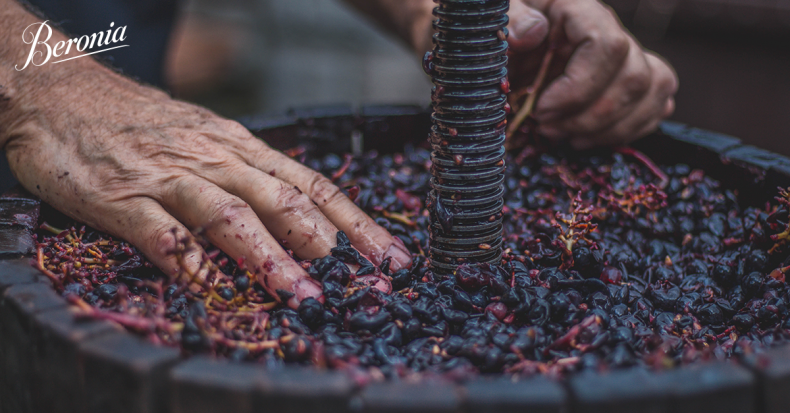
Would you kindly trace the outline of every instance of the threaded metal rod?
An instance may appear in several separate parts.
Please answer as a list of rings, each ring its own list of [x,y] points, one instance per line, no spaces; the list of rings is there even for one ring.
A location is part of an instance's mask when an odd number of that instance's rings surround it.
[[[434,9],[435,21],[434,49],[425,56],[424,67],[435,85],[432,92],[433,124],[429,139],[432,146],[432,190],[427,199],[432,218],[430,249],[430,257],[433,270],[440,273],[450,273],[463,263],[499,263],[502,256],[502,215],[504,187],[504,149],[509,83],[507,79],[507,31],[509,0],[439,0],[439,6]]]

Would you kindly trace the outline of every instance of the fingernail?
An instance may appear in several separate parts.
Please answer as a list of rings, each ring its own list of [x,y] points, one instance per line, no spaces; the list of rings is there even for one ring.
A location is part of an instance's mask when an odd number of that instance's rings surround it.
[[[517,37],[521,38],[525,36],[527,32],[533,28],[542,21],[542,16],[534,11],[530,9],[528,13],[517,20],[514,25],[514,33]]]
[[[384,255],[384,258],[391,257],[392,261],[390,267],[392,271],[396,271],[400,269],[407,268],[411,262],[411,256],[402,241],[398,237],[394,237],[394,242],[387,250]]]
[[[377,289],[385,293],[389,293],[392,291],[392,287],[391,282],[387,279],[379,276],[373,275],[369,275],[365,276],[357,277],[356,281],[368,285],[372,286]]]
[[[322,295],[322,289],[317,282],[311,279],[306,278],[297,282],[294,288],[295,298],[297,298],[299,302],[307,298],[316,298]]]
[[[667,102],[665,106],[665,108],[663,116],[665,118],[670,116],[674,113],[675,107],[675,102],[674,98],[670,97]]]
[[[513,17],[513,22],[510,31],[510,36],[509,43],[511,43],[517,48],[533,48],[542,43],[548,32],[548,25],[546,17],[538,11],[531,8],[526,8],[525,13]]]
[[[299,281],[297,283],[294,287],[294,296],[289,299],[287,305],[293,309],[298,309],[301,301],[307,298],[313,298],[320,299],[323,293],[321,288],[316,281],[307,278]]]

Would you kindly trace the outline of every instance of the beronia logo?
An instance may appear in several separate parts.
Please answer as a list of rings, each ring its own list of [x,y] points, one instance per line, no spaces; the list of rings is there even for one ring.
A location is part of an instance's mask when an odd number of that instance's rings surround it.
[[[22,39],[24,43],[31,46],[26,62],[21,68],[17,64],[14,68],[18,71],[24,70],[31,64],[35,66],[41,66],[49,62],[54,64],[95,54],[129,46],[125,45],[109,46],[126,41],[126,26],[115,27],[115,23],[110,23],[110,30],[104,31],[71,39],[59,41],[52,46],[49,42],[54,31],[49,25],[47,20],[43,22],[30,24],[23,32]]]

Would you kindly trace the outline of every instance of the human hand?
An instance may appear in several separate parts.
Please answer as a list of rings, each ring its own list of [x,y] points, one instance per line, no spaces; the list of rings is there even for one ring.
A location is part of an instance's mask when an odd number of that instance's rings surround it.
[[[13,171],[26,188],[72,218],[131,242],[167,274],[177,274],[180,265],[172,254],[179,239],[188,235],[188,228],[203,228],[207,240],[236,259],[244,258],[246,266],[275,298],[278,289],[296,293],[288,304],[294,307],[304,298],[321,296],[322,289],[280,245],[280,240],[304,260],[326,256],[336,244],[336,233],[343,229],[360,252],[377,264],[390,255],[392,270],[409,266],[410,256],[400,240],[387,233],[348,199],[328,179],[267,146],[238,123],[221,118],[206,109],[172,99],[157,90],[137,84],[94,63],[72,72],[67,81],[35,97],[26,96],[18,119],[5,134],[10,137],[5,148]],[[197,272],[204,251],[196,249],[184,259],[188,271]]]
[[[510,83],[515,92],[532,84],[548,47],[549,30],[555,47],[555,57],[549,71],[548,81],[539,98],[533,116],[539,123],[539,133],[555,140],[567,140],[579,150],[593,146],[624,143],[647,134],[674,111],[674,96],[678,86],[678,79],[672,68],[656,54],[643,49],[623,27],[614,13],[598,0],[511,0],[510,7],[509,43],[511,48],[509,69]],[[346,0],[400,37],[421,56],[432,47],[432,10],[436,5],[433,0]]]
[[[531,85],[550,42],[555,49],[555,55],[546,84],[539,96],[533,115],[539,124],[538,133],[554,140],[569,140],[576,149],[585,149],[593,146],[625,143],[650,133],[660,122],[674,111],[674,96],[678,86],[678,79],[671,66],[654,53],[644,50],[622,26],[616,15],[606,6],[596,0],[512,0],[509,25],[511,54],[509,70],[510,81],[514,91]]]

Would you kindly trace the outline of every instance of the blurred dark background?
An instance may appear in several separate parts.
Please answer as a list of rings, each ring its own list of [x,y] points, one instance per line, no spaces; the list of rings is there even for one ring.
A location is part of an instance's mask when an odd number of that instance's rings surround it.
[[[428,105],[431,85],[420,69],[419,58],[394,39],[376,30],[369,22],[344,6],[340,0],[182,0],[168,45],[163,71],[163,85],[177,97],[202,104],[227,117],[287,109],[294,106],[339,103],[403,103]],[[790,156],[790,141],[786,122],[790,120],[790,0],[606,0],[617,12],[626,27],[648,48],[666,57],[678,71],[681,85],[676,98],[677,108],[672,120],[736,136],[751,144]],[[12,184],[3,156],[0,162],[0,193]],[[135,42],[135,32],[129,31],[129,42]]]

